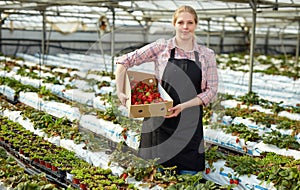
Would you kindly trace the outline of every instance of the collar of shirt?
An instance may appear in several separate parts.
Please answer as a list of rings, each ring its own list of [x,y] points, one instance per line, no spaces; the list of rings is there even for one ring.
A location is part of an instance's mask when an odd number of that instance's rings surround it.
[[[169,49],[172,49],[176,47],[177,48],[182,49],[176,45],[176,41],[175,37],[174,37],[170,39],[171,41],[170,46],[169,44]],[[193,43],[193,50],[189,51],[186,52],[192,52],[196,51],[199,52],[198,44],[197,43],[194,37],[193,41],[194,45]]]

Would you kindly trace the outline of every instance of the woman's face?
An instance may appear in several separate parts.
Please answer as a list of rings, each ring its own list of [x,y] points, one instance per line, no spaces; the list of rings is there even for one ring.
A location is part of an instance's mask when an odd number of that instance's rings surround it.
[[[196,25],[194,16],[191,14],[187,12],[182,12],[180,13],[179,13],[176,21],[174,25],[176,33],[176,36],[183,40],[187,40],[188,39],[193,38],[197,25]]]

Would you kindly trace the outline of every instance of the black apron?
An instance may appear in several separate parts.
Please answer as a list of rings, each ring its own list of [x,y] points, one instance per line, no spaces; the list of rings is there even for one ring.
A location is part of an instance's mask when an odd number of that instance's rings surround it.
[[[177,166],[177,170],[186,170],[203,171],[205,166],[202,118],[203,110],[203,106],[195,106],[184,110],[176,117],[167,119],[163,117],[155,117],[145,118],[143,122],[139,152],[140,156],[145,159],[158,159],[157,162],[165,167],[170,167]],[[201,86],[202,74],[201,65],[197,51],[195,55],[196,62],[188,59],[175,59],[175,48],[171,50],[171,54],[162,77],[162,86],[174,101],[173,106],[192,99],[196,97],[201,91]]]

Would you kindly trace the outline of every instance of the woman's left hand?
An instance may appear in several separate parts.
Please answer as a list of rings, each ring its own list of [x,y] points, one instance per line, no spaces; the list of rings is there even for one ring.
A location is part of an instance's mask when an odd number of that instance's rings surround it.
[[[171,113],[172,114],[165,116],[165,118],[169,118],[178,116],[178,115],[183,109],[183,108],[181,104],[180,104],[176,105],[176,106],[169,109],[168,108],[169,113],[170,111]]]

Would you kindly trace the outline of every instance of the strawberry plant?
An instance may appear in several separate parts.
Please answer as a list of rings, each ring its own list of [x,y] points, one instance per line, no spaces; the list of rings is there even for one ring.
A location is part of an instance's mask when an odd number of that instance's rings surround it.
[[[225,154],[219,151],[218,150],[219,147],[217,146],[213,146],[206,150],[205,155],[205,159],[208,163],[211,169],[212,167],[213,169],[213,162],[215,162],[219,160],[224,159],[226,158]]]
[[[234,168],[235,172],[236,172],[240,175],[249,175],[251,174],[256,175],[260,172],[262,167],[259,162],[256,161],[253,157],[247,156],[243,156],[229,155],[226,159],[226,163],[225,165],[231,168]]]
[[[280,148],[291,149],[300,150],[300,145],[295,138],[289,135],[284,135],[282,134],[278,131],[273,130],[272,132],[267,132],[267,133],[263,135],[263,142],[267,144],[271,144],[275,145]]]
[[[235,136],[239,136],[237,137],[245,139],[246,143],[248,141],[256,141],[260,139],[260,137],[258,133],[256,132],[259,130],[253,129],[249,129],[245,124],[241,123],[239,124],[233,124],[225,128],[225,133],[230,133]]]
[[[253,105],[259,105],[259,100],[260,102],[259,95],[258,97],[257,93],[253,92],[250,92],[248,93],[243,96],[240,96],[236,99],[239,100],[244,104],[248,106]]]

